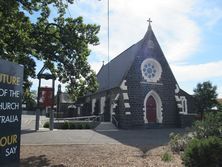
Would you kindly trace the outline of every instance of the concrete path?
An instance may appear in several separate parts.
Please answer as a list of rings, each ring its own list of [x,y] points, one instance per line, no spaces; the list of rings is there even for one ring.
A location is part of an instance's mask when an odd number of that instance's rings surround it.
[[[118,130],[114,124],[110,122],[102,122],[94,129],[97,131],[118,131]]]
[[[127,130],[105,131],[83,130],[56,130],[52,131],[46,130],[41,129],[41,130],[37,132],[28,130],[30,131],[23,130],[21,136],[21,145],[46,145],[69,144],[120,144],[120,143],[133,146],[141,146],[148,145],[157,146],[166,144],[169,140],[169,134],[172,132],[180,133],[184,131],[183,129],[154,129],[132,130]]]
[[[35,130],[36,118],[36,116],[34,115],[27,115],[23,114],[22,116],[21,127],[22,130]],[[46,121],[47,122],[49,119],[50,118],[47,118],[44,116],[40,116],[40,120],[39,125],[41,129]]]

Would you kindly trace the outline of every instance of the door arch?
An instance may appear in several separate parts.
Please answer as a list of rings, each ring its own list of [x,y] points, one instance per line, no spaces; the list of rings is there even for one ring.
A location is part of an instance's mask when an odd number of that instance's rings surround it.
[[[144,122],[146,123],[153,122],[158,123],[162,123],[163,118],[162,113],[162,102],[158,94],[153,90],[149,91],[151,92],[148,92],[144,100],[144,109],[143,107],[144,113]]]

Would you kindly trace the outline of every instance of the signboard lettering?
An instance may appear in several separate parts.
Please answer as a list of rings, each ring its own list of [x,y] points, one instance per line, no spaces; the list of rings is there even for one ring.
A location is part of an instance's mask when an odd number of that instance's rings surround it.
[[[19,163],[20,153],[20,142],[21,122],[21,114],[22,110],[21,103],[22,95],[23,73],[23,66],[16,64],[0,59],[0,166],[5,165],[9,165]]]

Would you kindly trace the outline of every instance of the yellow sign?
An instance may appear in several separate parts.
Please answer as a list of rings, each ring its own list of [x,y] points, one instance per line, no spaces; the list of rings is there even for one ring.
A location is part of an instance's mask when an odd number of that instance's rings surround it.
[[[15,135],[8,136],[4,136],[0,138],[0,147],[4,147],[10,145],[18,143],[17,142],[17,135],[13,134]]]
[[[12,85],[19,85],[20,83],[20,77],[10,75],[2,73],[0,73],[0,83]]]

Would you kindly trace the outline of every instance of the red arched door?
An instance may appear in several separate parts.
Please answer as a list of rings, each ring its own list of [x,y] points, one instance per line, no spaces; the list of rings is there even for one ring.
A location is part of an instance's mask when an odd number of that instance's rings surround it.
[[[148,121],[148,123],[156,123],[156,102],[154,98],[152,97],[154,96],[149,96],[148,100],[147,98],[146,107],[146,117]]]

